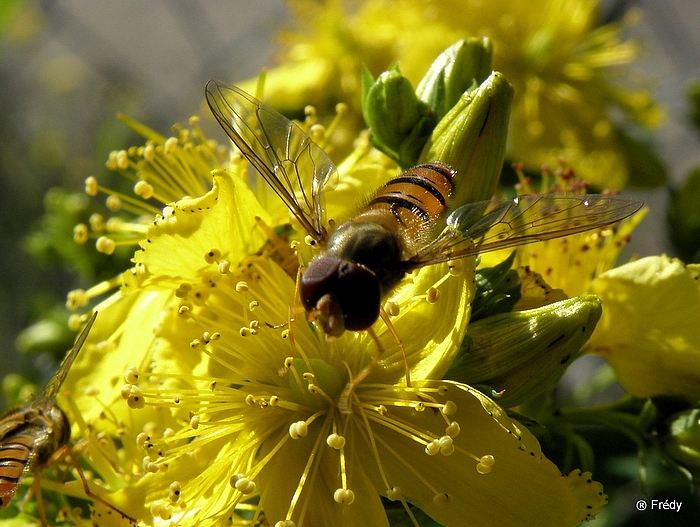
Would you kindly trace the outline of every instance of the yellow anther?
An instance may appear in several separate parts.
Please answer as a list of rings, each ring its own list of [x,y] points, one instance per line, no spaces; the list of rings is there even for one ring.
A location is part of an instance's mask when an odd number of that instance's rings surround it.
[[[102,236],[97,239],[96,244],[96,248],[98,252],[109,255],[113,254],[116,247],[116,243],[111,239],[105,236]]]
[[[114,195],[109,195],[106,200],[106,205],[109,210],[113,212],[117,212],[121,210],[122,204],[122,200],[118,196]]]
[[[452,499],[452,498],[449,494],[443,493],[439,493],[434,496],[433,499],[434,504],[439,505],[447,505],[451,503]]]
[[[153,197],[154,193],[154,187],[149,183],[143,180],[139,180],[141,181],[136,182],[134,186],[134,193],[138,196],[144,199],[149,199]]]
[[[98,193],[98,181],[93,175],[85,179],[85,192],[90,196],[96,196]]]
[[[190,417],[190,425],[192,429],[196,430],[199,426],[200,420],[200,416],[196,414]]]
[[[305,421],[298,421],[291,424],[289,428],[289,433],[292,439],[298,439],[304,437],[308,434],[308,426]]]
[[[426,295],[426,299],[429,304],[433,304],[437,303],[441,295],[440,291],[434,287],[430,287],[427,292]]]
[[[221,260],[218,265],[218,270],[221,274],[225,274],[229,272],[231,263],[227,260]]]
[[[445,435],[438,440],[440,453],[445,456],[448,456],[454,453],[455,448],[454,446],[452,437]]]
[[[429,456],[433,456],[440,452],[440,445],[439,440],[434,440],[430,442],[425,446],[425,451]]]
[[[334,499],[337,503],[345,505],[349,505],[353,503],[355,498],[354,492],[352,490],[339,488],[334,493]]]
[[[125,382],[132,385],[137,383],[139,378],[139,374],[137,368],[132,365],[127,368],[124,374],[124,378]]]
[[[457,405],[452,401],[446,401],[444,405],[442,406],[441,410],[442,414],[447,416],[452,415],[457,412]]]
[[[453,421],[446,427],[445,434],[453,438],[457,437],[461,430],[459,423],[455,421]]]
[[[221,257],[221,251],[215,248],[211,248],[206,254],[205,252],[204,258],[206,262],[211,264],[212,263],[217,262]]]
[[[385,311],[389,314],[389,315],[394,317],[399,315],[400,311],[400,307],[399,304],[393,301],[387,301],[384,306]]]
[[[327,437],[326,442],[329,446],[337,450],[341,450],[344,446],[346,441],[344,437],[335,433],[332,433]]]
[[[81,223],[74,226],[73,233],[73,238],[76,243],[81,244],[86,243],[89,237],[89,230],[86,224]]]
[[[386,495],[387,498],[392,501],[396,501],[401,499],[402,495],[402,493],[400,487],[395,486],[387,490]]]

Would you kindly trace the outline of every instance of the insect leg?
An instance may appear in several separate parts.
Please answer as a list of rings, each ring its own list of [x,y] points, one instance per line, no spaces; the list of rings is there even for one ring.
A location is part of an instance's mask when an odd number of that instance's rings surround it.
[[[389,315],[386,311],[382,305],[380,308],[380,316],[385,324],[389,332],[391,333],[397,344],[401,350],[405,368],[406,384],[409,388],[411,386],[410,377],[410,372],[407,357],[406,351],[402,341],[393,325],[390,320]],[[376,335],[374,338],[376,339]]]
[[[366,366],[352,379],[345,386],[338,400],[338,408],[341,413],[347,414],[351,413],[351,405],[350,400],[356,387],[369,375],[378,362],[383,353],[384,349],[377,335],[372,327],[366,329],[378,347],[378,351],[371,363]]]
[[[41,490],[40,479],[41,473],[39,470],[35,470],[34,477],[32,484],[32,490],[36,498],[37,508],[39,512],[39,519],[42,527],[48,527],[48,523],[46,518],[46,514],[45,507]]]
[[[289,339],[291,354],[285,363],[285,367],[279,370],[279,375],[283,376],[286,374],[291,363],[290,359],[294,359],[297,355],[297,350],[293,330],[293,325],[296,320],[299,313],[305,312],[300,299],[300,291],[301,275],[304,268],[298,267],[297,274],[294,299],[294,303],[292,306],[288,306],[288,316],[287,321],[276,326],[267,325],[273,329],[277,329],[283,327],[287,327],[285,338]]]
[[[81,467],[75,458],[70,447],[66,446],[66,455],[75,468],[78,475],[81,481],[85,495],[94,502],[98,502],[119,515],[123,519],[127,521],[129,525],[136,525],[137,521],[126,514],[90,490],[87,479],[86,479]]]

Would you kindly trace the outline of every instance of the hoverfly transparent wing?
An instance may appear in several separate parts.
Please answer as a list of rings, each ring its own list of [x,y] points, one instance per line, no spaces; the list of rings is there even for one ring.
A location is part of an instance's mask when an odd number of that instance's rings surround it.
[[[335,167],[329,157],[299,126],[237,87],[210,80],[206,86],[206,100],[214,116],[227,134],[245,157],[282,200],[308,233],[319,243],[324,242],[325,234],[322,198],[322,190],[335,171]]]
[[[85,342],[97,316],[95,311],[77,338],[73,347],[63,360],[57,372],[48,383],[43,393],[42,398],[46,400],[54,400],[74,361]]]
[[[483,252],[491,251],[570,235],[600,228],[626,218],[641,208],[642,201],[609,195],[542,194],[521,196],[513,199],[497,199],[466,204],[456,209],[446,220],[447,226],[437,237],[410,260],[413,268],[460,258]]]

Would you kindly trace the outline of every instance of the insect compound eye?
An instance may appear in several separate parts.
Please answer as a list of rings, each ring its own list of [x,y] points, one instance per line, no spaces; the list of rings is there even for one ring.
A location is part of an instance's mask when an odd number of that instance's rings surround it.
[[[378,319],[381,296],[379,283],[374,273],[365,267],[359,264],[344,262],[340,269],[338,284],[336,288],[336,294],[344,316],[346,330],[354,331],[367,329]]]
[[[338,279],[339,266],[344,262],[336,258],[328,257],[323,256],[315,259],[311,261],[308,267],[304,272],[301,278],[300,294],[304,308],[308,311],[315,309],[320,299],[325,295],[333,291]]]
[[[352,331],[364,330],[371,326],[378,318],[381,298],[379,281],[372,271],[360,264],[344,261],[335,257],[323,256],[312,261],[302,276],[300,291],[303,305],[307,311],[315,309],[320,299],[326,295],[330,295],[339,305],[343,316],[345,329]]]

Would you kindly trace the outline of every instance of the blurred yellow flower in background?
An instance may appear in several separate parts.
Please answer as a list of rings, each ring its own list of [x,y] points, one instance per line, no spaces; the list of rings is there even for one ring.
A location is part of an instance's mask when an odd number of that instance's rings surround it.
[[[386,0],[361,2],[288,0],[295,18],[294,26],[279,35],[282,46],[278,66],[268,71],[265,88],[266,100],[279,109],[297,111],[309,102],[323,108],[345,100],[354,111],[356,126],[362,127],[359,115],[360,68],[365,64],[374,75],[399,61],[401,72],[416,85],[438,53],[457,40],[468,37],[489,37],[494,45],[493,68],[503,73],[515,88],[507,158],[533,170],[562,156],[575,167],[580,177],[600,188],[623,188],[628,178],[628,165],[618,125],[628,123],[648,128],[660,125],[664,114],[645,87],[631,87],[627,66],[641,53],[637,43],[623,40],[621,33],[627,21],[598,25],[598,0],[538,0],[526,3],[516,0],[450,0],[444,1]],[[253,91],[253,81],[241,86]]]

